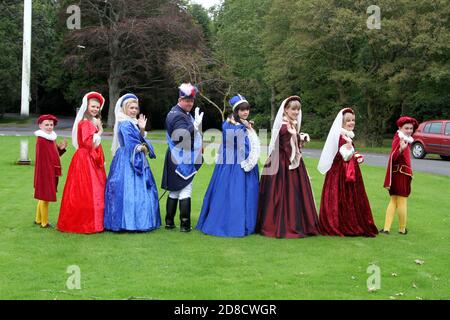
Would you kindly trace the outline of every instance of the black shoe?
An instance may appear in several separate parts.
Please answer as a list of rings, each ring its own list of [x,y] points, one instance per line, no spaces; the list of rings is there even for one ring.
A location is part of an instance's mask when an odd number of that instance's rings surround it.
[[[191,225],[190,217],[191,211],[191,198],[185,198],[187,199],[180,200],[180,231],[183,232],[189,232],[192,230]]]
[[[176,226],[174,222],[174,218],[176,213],[178,201],[178,199],[173,199],[169,197],[168,198],[166,204],[166,208],[165,227],[167,229],[172,229],[176,228]]]
[[[404,235],[406,235],[408,233],[408,229],[407,231],[406,227],[404,232],[400,232],[399,230],[399,234]]]
[[[34,223],[35,225],[39,225],[40,226],[42,224],[35,221]]]
[[[379,230],[380,235],[381,234],[384,234],[389,235],[390,233],[390,232],[383,229]]]
[[[40,227],[42,228],[53,228],[53,227],[49,222],[47,225],[43,226]]]

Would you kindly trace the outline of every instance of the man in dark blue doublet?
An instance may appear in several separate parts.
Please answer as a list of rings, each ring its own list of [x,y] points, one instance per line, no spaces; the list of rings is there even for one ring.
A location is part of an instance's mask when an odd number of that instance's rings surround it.
[[[180,231],[187,232],[191,231],[191,223],[190,219],[191,207],[192,182],[195,175],[201,166],[202,162],[202,146],[201,125],[203,114],[199,112],[199,108],[195,108],[195,118],[189,113],[193,109],[197,88],[189,84],[182,84],[179,88],[179,95],[178,104],[171,109],[166,118],[166,124],[168,148],[166,154],[161,187],[166,190],[170,191],[167,201],[165,223],[167,229],[172,229],[176,227],[174,222],[178,201],[180,205]]]

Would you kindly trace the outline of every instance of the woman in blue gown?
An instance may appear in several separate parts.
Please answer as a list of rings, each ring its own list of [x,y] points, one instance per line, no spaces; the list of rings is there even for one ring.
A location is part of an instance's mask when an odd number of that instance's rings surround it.
[[[106,230],[115,231],[149,231],[160,227],[161,223],[157,187],[146,156],[148,154],[150,158],[155,158],[154,150],[149,140],[145,139],[146,118],[141,114],[138,119],[136,118],[139,111],[138,98],[132,94],[126,94],[118,100],[115,110],[116,119],[112,149],[113,159],[107,181],[105,193],[105,210],[104,225]]]
[[[234,113],[222,124],[222,144],[219,149],[219,156],[208,188],[206,192],[198,223],[196,228],[206,234],[227,237],[243,237],[255,232],[258,202],[259,172],[257,163],[259,158],[260,148],[259,140],[255,131],[247,120],[251,107],[243,96],[238,95],[229,100]]]

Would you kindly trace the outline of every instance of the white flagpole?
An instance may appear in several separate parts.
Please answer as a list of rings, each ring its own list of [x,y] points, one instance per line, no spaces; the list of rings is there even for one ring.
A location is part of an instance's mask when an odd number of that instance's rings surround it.
[[[29,116],[30,90],[30,84],[31,62],[31,38],[32,16],[32,0],[24,0],[24,19],[23,26],[24,24],[23,33],[23,53],[22,76],[22,81],[21,104],[21,116]]]

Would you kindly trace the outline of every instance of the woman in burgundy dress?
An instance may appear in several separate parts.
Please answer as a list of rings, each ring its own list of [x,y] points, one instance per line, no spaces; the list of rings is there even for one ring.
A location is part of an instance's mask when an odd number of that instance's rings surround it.
[[[260,183],[257,226],[257,232],[265,236],[281,238],[300,238],[319,234],[317,213],[310,182],[302,157],[301,150],[302,145],[309,140],[309,135],[300,133],[301,119],[301,99],[297,96],[291,96],[283,101],[279,109],[272,131],[271,141],[269,147],[269,157],[264,167]]]
[[[322,192],[319,220],[320,230],[323,235],[338,236],[363,236],[372,237],[376,236],[378,232],[373,219],[369,202],[366,194],[362,176],[359,166],[363,161],[363,157],[355,151],[352,139],[354,138],[355,116],[354,111],[350,108],[344,108],[338,114],[331,128],[329,133],[319,161],[318,169],[322,174],[326,174]]]

